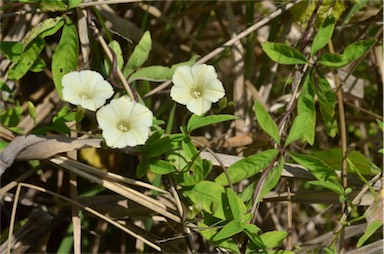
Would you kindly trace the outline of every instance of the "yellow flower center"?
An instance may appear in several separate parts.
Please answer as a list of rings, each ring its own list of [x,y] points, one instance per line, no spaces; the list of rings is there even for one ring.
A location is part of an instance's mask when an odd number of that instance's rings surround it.
[[[81,94],[81,99],[88,99],[89,97],[87,95],[83,94],[82,96]]]
[[[191,96],[195,99],[200,98],[202,96],[202,92],[200,88],[195,88],[191,90]]]
[[[130,126],[129,123],[125,122],[119,122],[117,125],[117,129],[123,132],[127,132],[130,130]]]

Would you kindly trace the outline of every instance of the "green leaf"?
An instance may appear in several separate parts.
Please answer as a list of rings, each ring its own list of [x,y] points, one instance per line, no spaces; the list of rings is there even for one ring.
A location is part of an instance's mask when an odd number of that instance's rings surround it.
[[[382,120],[378,119],[376,119],[376,121],[378,124],[382,132],[384,132],[384,122]]]
[[[29,71],[39,73],[37,72],[41,72],[46,66],[46,65],[42,58],[40,57],[38,57],[30,68]]]
[[[178,170],[178,171],[187,170],[190,165],[192,162],[201,164],[201,158],[202,157],[198,156],[197,150],[191,142],[191,141],[185,138],[184,138],[180,140],[175,140],[175,142],[173,142],[172,153],[168,154],[167,161],[173,164]]]
[[[329,83],[325,77],[320,73],[318,73],[318,81],[319,81],[317,93],[318,97],[319,105],[320,112],[322,117],[324,127],[327,134],[331,137],[335,137],[338,131],[337,122],[335,118],[335,108],[337,101],[335,92],[331,88]]]
[[[233,217],[234,220],[238,220],[240,222],[242,218],[243,218],[247,211],[247,209],[245,205],[242,201],[236,194],[232,189],[228,188],[226,190],[228,201]]]
[[[37,112],[35,107],[33,103],[30,101],[28,101],[28,113],[31,118],[35,121],[36,121]]]
[[[376,42],[376,40],[374,39],[370,39],[368,40],[364,40],[356,42],[351,44],[346,47],[343,53],[343,58],[348,60],[347,61],[350,63],[356,59],[357,59],[363,56]]]
[[[14,80],[18,80],[24,76],[27,72],[33,65],[43,49],[45,45],[45,43],[43,39],[39,37],[37,37],[34,41],[30,43],[30,44],[25,50],[20,57],[19,61],[14,64],[9,71],[9,79]]]
[[[129,77],[128,82],[131,83],[136,80],[145,80],[158,82],[162,82],[167,80],[171,80],[174,73],[177,67],[186,65],[189,66],[193,65],[198,57],[199,56],[193,56],[189,61],[183,62],[173,65],[169,68],[169,67],[155,65],[147,67],[144,67],[135,72]]]
[[[212,168],[212,162],[208,160],[202,160],[202,162],[200,163],[193,163],[193,164],[189,166],[180,173],[174,176],[175,181],[182,186],[191,186],[196,184],[201,181],[208,175]]]
[[[113,51],[114,52],[116,56],[117,66],[118,69],[122,69],[124,62],[123,56],[122,55],[122,51],[120,45],[117,41],[113,40],[108,45]],[[108,70],[112,70],[112,64],[114,64],[110,62],[108,58],[108,62],[106,59],[105,62],[105,66],[109,66],[107,68]]]
[[[304,64],[308,63],[304,55],[297,50],[285,44],[281,43],[266,42],[262,44],[262,47],[265,53],[274,61],[280,64],[284,64],[288,65],[295,64]]]
[[[5,57],[13,62],[15,62],[19,60],[21,55],[22,54],[24,45],[22,43],[16,42],[6,42],[2,41],[4,42],[0,42],[0,51]]]
[[[157,174],[164,175],[169,174],[176,171],[176,169],[173,165],[166,161],[162,160],[155,160],[157,161],[149,162],[149,168],[152,172]]]
[[[248,178],[258,173],[268,165],[276,156],[280,152],[276,149],[271,149],[262,152],[258,154],[252,155],[248,157],[236,162],[230,166],[227,170],[230,177],[232,184]],[[215,183],[225,186],[229,184],[225,174],[221,173],[215,180]]]
[[[278,163],[268,174],[265,181],[258,199],[258,201],[262,200],[263,197],[271,190],[276,186],[280,179],[282,171],[284,164],[284,160],[285,159],[281,158]]]
[[[293,123],[289,131],[289,133],[285,142],[284,146],[286,147],[293,142],[305,137],[306,135],[308,136],[310,135],[306,133],[310,131],[309,128],[313,126],[313,115],[307,112],[303,112],[305,113],[300,114],[295,118]]]
[[[42,39],[46,37],[46,36],[50,36],[54,34],[64,25],[64,21],[62,17],[60,15],[59,17],[46,19],[32,28],[26,35],[23,39],[22,42],[24,46],[24,49],[38,37],[42,38]]]
[[[261,238],[258,233],[262,230],[254,224],[247,224],[243,226],[243,230],[247,235],[251,241],[251,242],[257,246],[261,249],[265,249],[265,245],[263,243]]]
[[[72,71],[75,71],[77,66],[78,60],[78,37],[77,30],[75,26],[68,17],[66,18],[65,23],[59,43],[52,57],[52,68],[53,80],[58,93],[62,99],[62,77],[66,74]]]
[[[6,146],[7,148],[7,146],[9,143],[5,141],[0,140],[0,151],[2,151]]]
[[[297,108],[298,114],[293,123],[291,127],[285,143],[285,147],[293,142],[303,138],[310,144],[312,145],[314,144],[316,121],[316,113],[314,97],[314,85],[312,79],[312,75],[307,75],[305,79],[301,93],[298,99],[298,103]]]
[[[298,154],[291,152],[289,152],[289,154],[292,158],[295,161],[311,172],[317,179],[321,181],[325,181],[328,179],[337,179],[338,177],[334,170],[327,164],[323,161],[313,156],[308,155]]]
[[[341,196],[342,195],[344,195],[344,191],[343,187],[339,183],[335,181],[336,182],[326,181],[309,181],[308,183],[312,185],[319,186],[332,191],[336,193]]]
[[[379,220],[374,220],[376,221],[371,222],[366,229],[365,232],[359,239],[356,247],[358,248],[360,247],[367,241],[369,237],[373,234],[383,225],[383,221]]]
[[[135,72],[129,77],[128,82],[131,83],[136,80],[144,80],[160,82],[168,80],[170,80],[173,74],[173,73],[170,68],[163,66],[154,65],[152,66],[142,68]]]
[[[54,12],[65,11],[69,8],[68,7],[64,1],[60,0],[43,0],[40,5],[40,9],[44,12]]]
[[[285,231],[271,231],[269,232],[263,233],[260,237],[266,249],[270,248],[274,248],[279,246],[283,241],[286,237],[288,233]]]
[[[325,46],[326,46],[328,42],[331,38],[334,30],[335,24],[335,17],[333,16],[327,16],[321,25],[313,40],[311,48],[311,57],[312,57],[321,49]]]
[[[190,132],[199,128],[210,125],[226,121],[234,120],[239,119],[239,117],[231,115],[226,115],[224,114],[220,115],[200,116],[193,114],[189,120],[187,126],[187,131]]]
[[[215,245],[229,250],[233,252],[230,253],[240,253],[240,251],[237,246],[237,245],[233,240],[232,238],[226,239],[227,240],[213,242],[212,240],[213,236],[217,233],[217,229],[215,227],[211,227],[208,225],[201,222],[197,222],[199,223],[197,224],[199,228],[207,228],[209,229],[201,230],[200,233],[203,237],[207,239]]]
[[[314,144],[315,133],[316,121],[316,112],[314,96],[314,91],[313,76],[308,74],[304,82],[302,91],[298,99],[297,106],[298,115],[303,114],[307,117],[307,122],[301,127],[307,130],[304,133],[304,138],[310,145]]]
[[[171,144],[172,140],[176,140],[174,136],[167,136],[161,137],[162,133],[158,132],[154,132],[149,138],[145,144],[144,146],[137,146],[136,148],[139,152],[144,153],[147,159],[158,157],[161,155],[171,151],[172,150],[172,146]]]
[[[323,0],[317,12],[313,26],[317,28],[320,26],[325,18],[330,15],[334,16],[337,21],[342,14],[345,9],[344,1]],[[313,12],[316,7],[318,1],[300,1],[291,8],[290,10],[292,13],[295,20],[305,29],[307,26]]]
[[[15,106],[17,107],[13,107],[6,110],[1,110],[0,113],[0,123],[8,127],[16,127],[20,121],[23,110],[21,106]]]
[[[223,227],[217,234],[213,236],[212,241],[220,241],[230,237],[239,233],[243,231],[243,229],[241,225],[240,227],[239,220],[232,220]]]
[[[0,91],[4,91],[10,93],[14,92],[12,90],[4,81],[0,80]]]
[[[124,76],[130,76],[135,70],[143,65],[148,58],[152,47],[152,43],[151,36],[149,31],[146,31],[136,46],[129,59],[124,69]]]
[[[184,194],[195,204],[202,208],[205,211],[210,214],[219,219],[225,219],[227,218],[226,214],[230,214],[229,207],[224,206],[226,197],[225,187],[210,181],[201,181],[195,185],[192,189],[188,190],[184,190]]]
[[[318,58],[317,63],[324,65],[324,66],[337,68],[342,67],[348,64],[361,57],[376,43],[376,39],[370,39],[368,40],[358,41],[347,46],[344,51],[342,55],[336,54],[326,54],[322,55]]]
[[[268,135],[272,137],[275,142],[279,145],[280,145],[280,136],[278,128],[276,124],[261,103],[256,100],[255,99],[254,106],[255,111],[256,115],[256,118],[260,126]]]
[[[332,148],[332,149],[320,151],[313,154],[313,156],[322,160],[323,161],[333,169],[336,170],[340,170],[342,167],[342,159],[343,157],[341,148]],[[347,152],[347,157],[353,164],[358,170],[361,174],[368,175],[372,173],[371,167],[370,160],[367,158],[361,153],[357,151],[353,150]],[[350,167],[348,167],[348,172],[353,173],[353,169],[352,171]]]
[[[76,8],[80,3],[81,5],[82,0],[68,0],[68,9]]]
[[[207,160],[202,160],[197,151],[196,147],[192,143],[190,139],[185,139],[181,141],[181,148],[173,152],[175,153],[168,155],[167,161],[174,165],[178,169],[179,173],[174,176],[174,180],[179,184],[183,186],[190,186],[195,184],[203,180],[208,174],[212,168],[212,162]]]
[[[336,54],[327,53],[322,55],[317,59],[317,63],[328,67],[339,68],[337,67],[342,67],[348,64],[348,63],[347,59],[344,59],[342,55]]]

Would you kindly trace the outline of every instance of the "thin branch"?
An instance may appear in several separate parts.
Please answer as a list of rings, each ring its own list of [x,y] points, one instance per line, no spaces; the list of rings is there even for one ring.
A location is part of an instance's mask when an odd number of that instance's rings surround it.
[[[336,91],[339,116],[339,121],[341,141],[342,159],[341,177],[342,185],[344,190],[348,187],[347,177],[347,163],[346,159],[347,147],[347,135],[346,128],[345,115],[343,97],[343,91],[339,76],[336,69],[333,73],[334,75],[335,81],[337,92]],[[340,253],[344,253],[345,249],[344,248],[344,227],[342,227],[340,232],[339,251]],[[334,54],[335,53],[332,41],[330,40],[328,43],[328,48],[329,46],[330,53]],[[348,205],[345,200],[342,204],[342,213],[344,213]]]
[[[7,254],[9,254],[11,253],[12,245],[13,233],[15,221],[16,212],[19,199],[20,195],[21,188],[21,184],[18,184],[15,195],[11,215],[9,230],[8,235],[8,241],[7,250]]]
[[[84,16],[88,17],[88,20],[89,24],[95,35],[98,40],[103,48],[107,56],[112,63],[113,61],[113,55],[111,52],[111,50],[107,44],[104,39],[100,34],[100,32],[95,24],[90,17],[90,16],[87,11],[83,10],[83,12]],[[134,94],[123,74],[119,67],[118,69],[117,67],[117,73],[125,89],[132,100],[132,101],[136,101]]]

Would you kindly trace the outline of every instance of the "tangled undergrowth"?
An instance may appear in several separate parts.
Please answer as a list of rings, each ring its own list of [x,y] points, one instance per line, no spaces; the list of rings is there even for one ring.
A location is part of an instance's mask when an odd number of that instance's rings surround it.
[[[82,0],[15,0],[1,2],[0,119],[1,233],[1,253],[284,253],[382,253],[383,197],[382,174],[383,134],[383,2],[356,0],[280,1],[163,1],[117,0],[92,1]]]

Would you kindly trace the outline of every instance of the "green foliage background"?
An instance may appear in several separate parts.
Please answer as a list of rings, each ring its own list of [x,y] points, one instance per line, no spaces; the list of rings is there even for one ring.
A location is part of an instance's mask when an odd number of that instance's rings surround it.
[[[94,140],[101,137],[93,112],[85,112],[62,101],[62,77],[68,72],[86,69],[98,71],[114,85],[117,96],[127,94],[127,84],[139,101],[152,110],[155,117],[151,136],[145,145],[119,150],[110,149],[103,144],[96,147],[71,151],[79,148],[60,150],[62,157],[32,158],[14,162],[1,176],[1,252],[108,253],[187,252],[204,253],[227,251],[238,253],[338,253],[356,250],[361,252],[382,245],[382,207],[384,193],[382,189],[383,75],[382,2],[361,0],[349,1],[137,1],[91,2],[78,0],[56,1],[19,0],[2,2],[1,60],[0,145],[0,162],[5,165],[7,148],[14,137],[32,134],[42,137],[71,137],[78,142],[82,135]],[[204,62],[214,65],[227,95],[204,116],[191,115],[183,106],[172,101],[169,95],[169,84],[176,67]],[[118,77],[118,68],[124,78]]]

